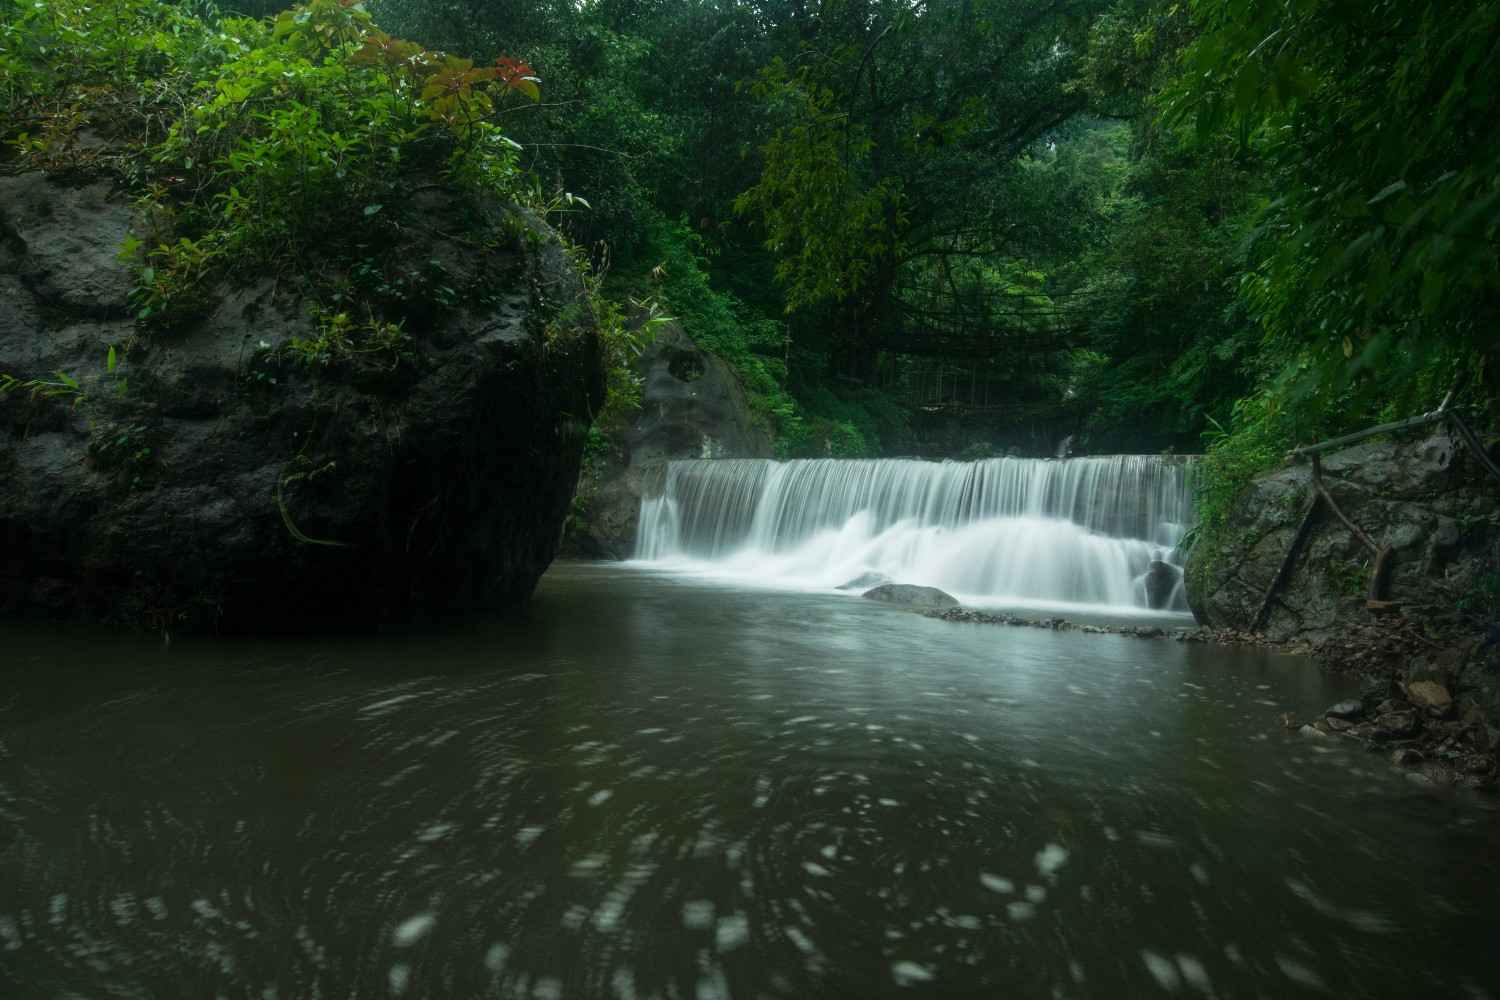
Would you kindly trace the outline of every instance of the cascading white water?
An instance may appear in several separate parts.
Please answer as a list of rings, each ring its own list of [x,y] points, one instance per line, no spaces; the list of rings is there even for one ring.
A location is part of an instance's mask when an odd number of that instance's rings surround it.
[[[968,463],[903,460],[712,460],[671,462],[662,494],[642,502],[636,558],[801,586],[836,587],[868,573],[897,581],[938,587],[972,602],[1106,605],[1147,608],[1146,577],[1153,561],[1165,562],[1178,577],[1176,547],[1192,520],[1189,460],[1143,456],[1113,456],[1065,460],[997,459]],[[1167,604],[1175,610],[1186,610],[1179,579]]]

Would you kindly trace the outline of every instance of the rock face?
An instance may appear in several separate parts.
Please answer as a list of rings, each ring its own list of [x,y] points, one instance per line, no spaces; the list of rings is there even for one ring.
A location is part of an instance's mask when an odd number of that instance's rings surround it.
[[[589,558],[628,558],[634,549],[641,498],[660,493],[667,463],[674,459],[725,458],[768,458],[774,453],[771,436],[753,416],[738,376],[721,358],[698,347],[676,322],[665,324],[638,362],[643,379],[641,408],[621,426],[604,429],[609,450],[585,468],[565,542],[566,554]]]
[[[127,299],[135,277],[115,256],[136,222],[129,198],[112,194],[106,184],[66,185],[34,172],[0,179],[0,370],[24,382],[66,372],[79,388],[50,395],[19,386],[0,400],[0,614],[258,631],[355,625],[502,607],[526,599],[553,556],[578,470],[589,418],[603,395],[596,333],[578,317],[583,287],[556,237],[542,223],[498,206],[470,205],[439,189],[421,193],[401,210],[436,233],[485,231],[493,249],[481,251],[428,235],[409,250],[442,263],[453,287],[489,291],[409,324],[402,352],[319,365],[297,357],[286,346],[320,335],[307,309],[272,278],[210,288],[200,316],[165,331],[138,331]],[[112,372],[106,361],[113,346],[122,360]]]
[[[1458,442],[1442,430],[1423,439],[1364,443],[1324,456],[1323,478],[1342,510],[1376,542],[1394,548],[1387,596],[1410,614],[1414,609],[1435,608],[1450,613],[1500,588],[1500,484],[1488,478]],[[1250,629],[1264,594],[1296,532],[1311,493],[1310,468],[1302,463],[1258,477],[1231,509],[1229,538],[1219,554],[1207,557],[1197,550],[1190,554],[1186,574],[1188,601],[1199,621],[1207,626]],[[1365,604],[1370,554],[1324,507],[1286,585],[1272,605],[1264,631],[1273,639],[1323,639],[1372,618]]]
[[[904,584],[885,584],[866,591],[862,596],[867,599],[918,610],[953,608],[958,606],[959,602],[950,595],[936,588]]]

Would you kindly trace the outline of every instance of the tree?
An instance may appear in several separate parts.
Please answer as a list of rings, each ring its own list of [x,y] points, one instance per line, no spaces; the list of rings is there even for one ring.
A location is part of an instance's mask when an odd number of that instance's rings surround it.
[[[1492,0],[1380,0],[1366,4],[1322,0],[1200,0],[1192,9],[1201,34],[1185,52],[1181,75],[1163,102],[1169,122],[1191,122],[1204,140],[1228,132],[1244,152],[1269,163],[1277,196],[1261,213],[1243,296],[1266,331],[1266,350],[1282,362],[1276,397],[1308,417],[1336,409],[1348,421],[1361,421],[1384,410],[1404,415],[1434,404],[1458,369],[1485,371],[1494,399],[1494,326],[1500,318],[1500,264],[1496,243],[1500,217],[1500,134],[1492,125],[1500,86],[1500,4]]]

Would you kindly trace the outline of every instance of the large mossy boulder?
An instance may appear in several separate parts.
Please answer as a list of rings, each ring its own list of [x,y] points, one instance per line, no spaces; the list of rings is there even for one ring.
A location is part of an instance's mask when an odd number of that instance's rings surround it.
[[[1393,557],[1386,596],[1410,615],[1448,616],[1457,610],[1481,615],[1500,598],[1500,484],[1486,474],[1465,448],[1444,431],[1421,438],[1363,443],[1323,456],[1323,478],[1343,512],[1378,544],[1392,547]],[[1251,629],[1265,594],[1295,536],[1311,496],[1311,468],[1304,462],[1261,475],[1233,504],[1226,529],[1215,547],[1199,546],[1190,554],[1185,575],[1188,602],[1201,623],[1216,627]],[[1366,601],[1372,555],[1324,505],[1317,514],[1307,542],[1269,610],[1263,631],[1275,639],[1328,638],[1346,627],[1371,621]]]
[[[660,494],[668,461],[676,459],[731,458],[770,458],[774,452],[771,435],[753,413],[738,375],[724,360],[697,345],[677,322],[665,323],[637,362],[642,384],[640,408],[624,416],[617,426],[604,428],[605,439],[597,459],[587,465],[580,481],[578,500],[566,540],[567,554],[591,558],[628,558],[634,550],[642,497]]]
[[[13,378],[0,401],[0,615],[260,631],[351,626],[503,608],[526,599],[554,555],[577,475],[589,419],[602,400],[599,348],[579,274],[558,238],[537,219],[498,202],[481,204],[442,185],[429,185],[380,216],[396,257],[430,263],[458,295],[436,308],[408,310],[403,326],[315,309],[275,275],[274,262],[248,262],[202,291],[196,310],[165,327],[143,330],[128,299],[140,276],[117,257],[128,235],[145,227],[133,202],[103,181],[67,181],[33,171],[0,179],[0,372]]]

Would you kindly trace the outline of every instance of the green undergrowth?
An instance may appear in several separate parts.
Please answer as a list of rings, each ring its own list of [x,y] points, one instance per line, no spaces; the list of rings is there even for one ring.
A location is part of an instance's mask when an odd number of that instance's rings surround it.
[[[679,322],[697,345],[724,360],[738,377],[747,394],[752,418],[771,436],[778,457],[826,456],[861,457],[877,455],[906,430],[907,414],[892,398],[872,388],[795,383],[789,368],[825,369],[827,359],[791,345],[783,320],[770,317],[732,292],[714,286],[709,244],[684,223],[656,215],[645,228],[643,258],[650,264],[610,278],[613,295],[633,303],[648,297]]]
[[[211,7],[146,0],[12,0],[0,24],[0,97],[11,170],[42,168],[57,174],[108,175],[137,195],[139,225],[120,252],[138,271],[132,306],[145,334],[177,330],[206,314],[225,282],[272,279],[276,289],[307,301],[314,333],[280,348],[286,357],[315,368],[348,362],[394,368],[411,357],[410,341],[447,309],[484,300],[493,276],[460,267],[434,247],[481,255],[498,247],[493,215],[483,206],[527,204],[534,186],[518,165],[517,149],[500,124],[507,111],[539,99],[538,81],[528,65],[503,56],[487,67],[390,36],[354,0],[313,0],[270,18],[221,17]],[[471,206],[458,232],[428,232],[407,206],[416,195],[433,188]],[[523,238],[524,224],[514,219],[510,236]]]
[[[1235,402],[1227,427],[1210,418],[1210,427],[1204,436],[1204,454],[1193,470],[1196,523],[1186,542],[1194,554],[1188,570],[1202,581],[1216,577],[1225,549],[1235,541],[1235,526],[1230,518],[1236,503],[1255,478],[1282,466],[1290,450],[1376,425],[1409,418],[1436,407],[1449,387],[1463,384],[1457,381],[1458,365],[1450,359],[1431,356],[1413,379],[1413,393],[1370,402],[1353,387],[1332,395],[1298,392],[1299,371],[1294,365],[1278,377],[1267,377],[1258,391]],[[1479,426],[1485,427],[1482,397],[1466,403],[1461,395],[1453,404]]]
[[[753,418],[778,439],[796,431],[800,419],[795,403],[785,387],[786,375],[783,332],[777,323],[757,315],[733,294],[715,289],[710,282],[704,241],[684,223],[657,216],[646,226],[645,241],[650,267],[639,272],[620,276],[616,287],[628,298],[655,296],[699,346],[723,359],[739,377],[747,393]]]

